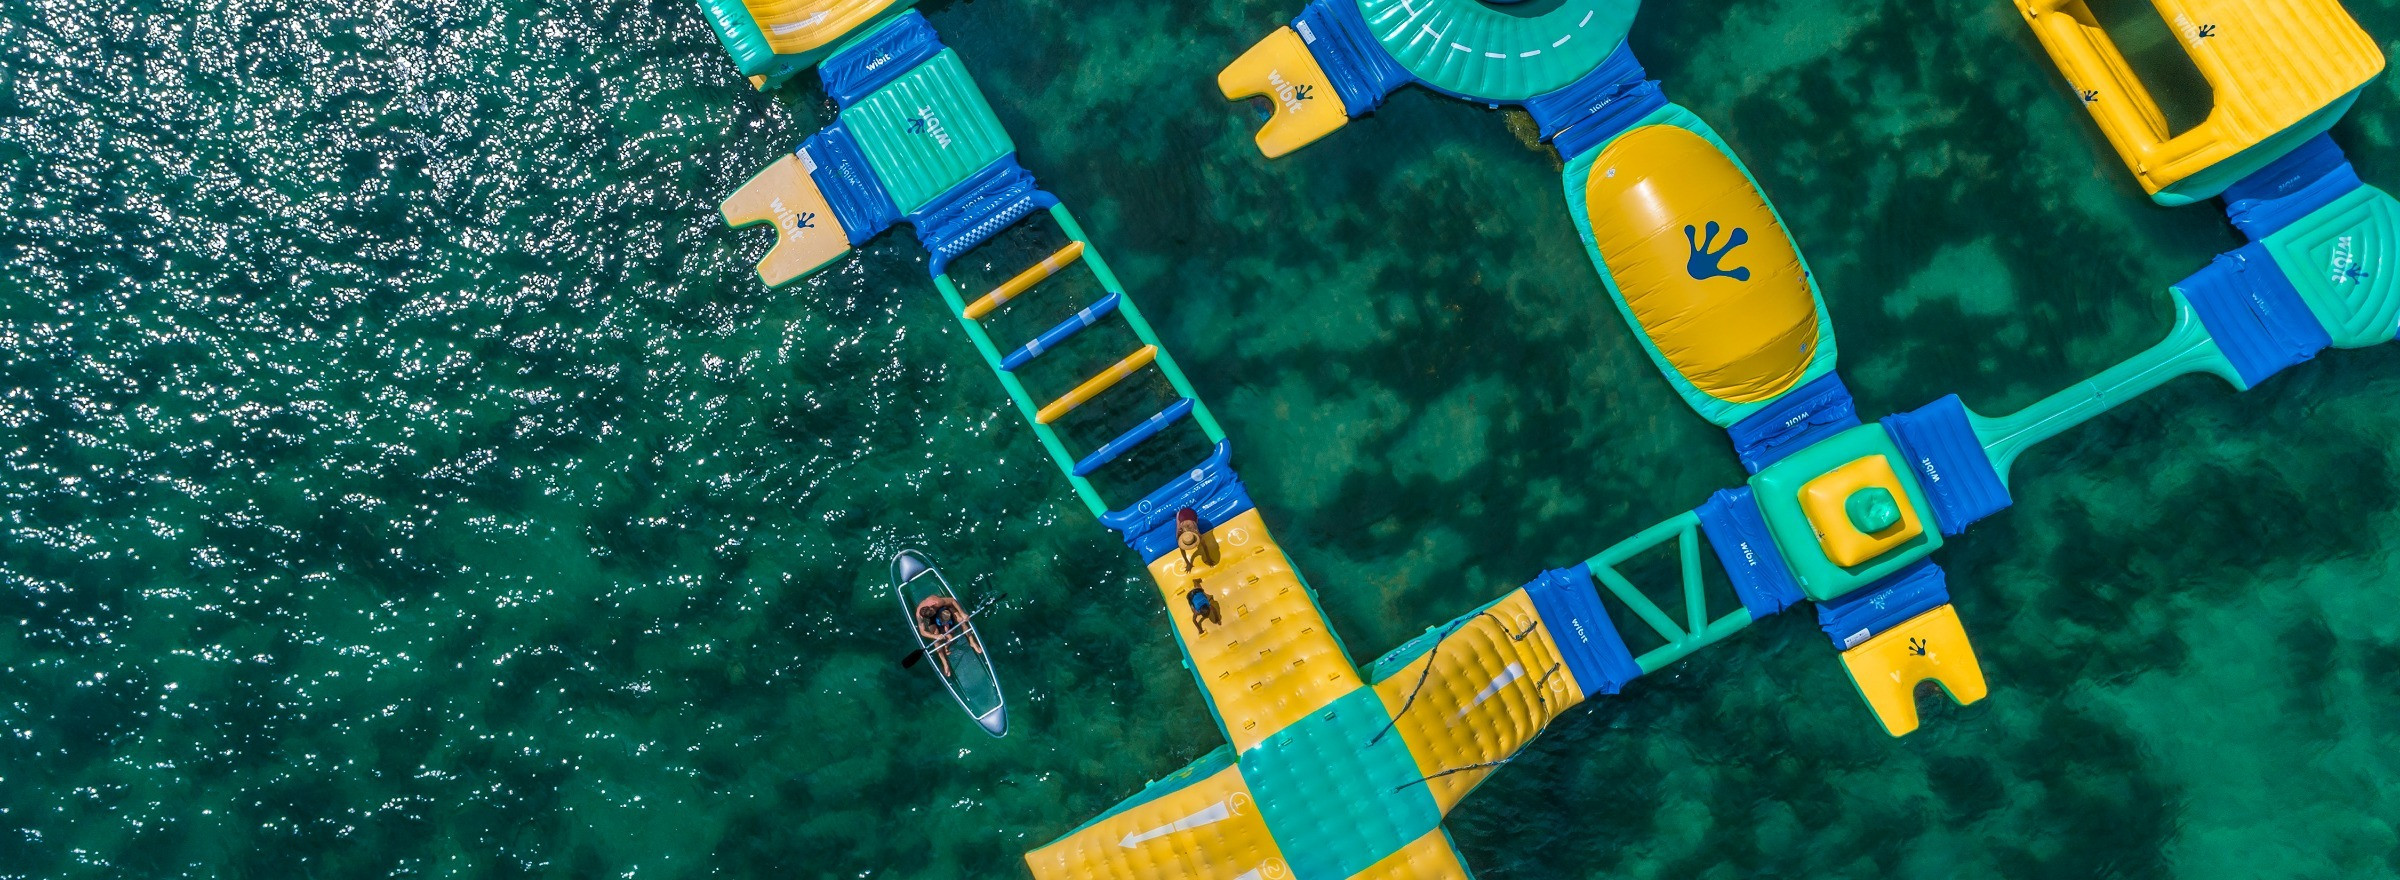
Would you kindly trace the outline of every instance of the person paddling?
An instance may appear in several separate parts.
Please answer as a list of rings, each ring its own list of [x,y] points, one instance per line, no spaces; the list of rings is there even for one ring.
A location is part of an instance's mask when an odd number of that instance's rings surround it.
[[[953,675],[947,656],[950,649],[949,640],[954,639],[963,626],[966,615],[955,600],[945,596],[938,595],[926,598],[916,606],[916,616],[919,633],[927,640],[932,653],[946,678]],[[974,651],[981,654],[983,650],[972,632],[967,631],[965,640]]]

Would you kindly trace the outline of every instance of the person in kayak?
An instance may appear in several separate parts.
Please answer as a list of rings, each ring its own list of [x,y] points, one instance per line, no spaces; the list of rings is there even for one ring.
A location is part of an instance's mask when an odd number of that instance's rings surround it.
[[[1213,565],[1213,560],[1203,539],[1203,531],[1196,511],[1189,507],[1178,510],[1175,520],[1178,550],[1186,572],[1190,572],[1196,562]]]
[[[947,596],[937,595],[926,598],[915,607],[919,634],[928,641],[928,653],[933,655],[947,678],[953,674],[947,659],[951,641],[964,628],[967,616],[956,601]],[[972,631],[966,631],[966,642],[977,653],[984,653]]]
[[[1186,597],[1192,612],[1192,620],[1197,634],[1205,635],[1205,624],[1211,622],[1221,623],[1221,608],[1207,591],[1199,579],[1194,579]]]

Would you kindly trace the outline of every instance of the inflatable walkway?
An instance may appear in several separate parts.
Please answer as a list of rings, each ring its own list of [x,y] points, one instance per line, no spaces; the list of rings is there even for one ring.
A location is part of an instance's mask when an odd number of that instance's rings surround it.
[[[2239,8],[2274,20],[2278,51],[2228,55],[2220,73],[2228,84],[2311,82],[2277,94],[2285,129],[2264,133],[2230,123],[2212,138],[2234,149],[2151,189],[2192,194],[2220,177],[2230,218],[2252,241],[2169,290],[2179,318],[2159,345],[2019,413],[1987,418],[1949,397],[1912,412],[1864,423],[1837,374],[1834,329],[1799,249],[1757,184],[1718,135],[1649,81],[1622,42],[1636,5],[1626,0],[1563,0],[1534,15],[1499,15],[1475,0],[1318,0],[1219,77],[1228,97],[1263,96],[1273,109],[1258,143],[1270,156],[1292,151],[1366,113],[1410,82],[1480,102],[1525,106],[1564,158],[1567,203],[1615,306],[1687,403],[1727,431],[1750,479],[1570,567],[1553,570],[1363,666],[1354,666],[1233,470],[1223,432],[1070,213],[1015,162],[1013,145],[959,61],[914,12],[887,16],[853,3],[860,29],[831,43],[819,71],[841,117],[724,201],[730,225],[773,224],[777,242],[758,268],[770,285],[805,277],[901,221],[930,249],[935,286],[1079,497],[1148,563],[1188,663],[1228,743],[1026,857],[1038,878],[1469,878],[1441,818],[1567,709],[1666,666],[1767,616],[1809,602],[1874,716],[1895,737],[1917,728],[1917,687],[1931,681],[1961,703],[1983,698],[1986,682],[1931,555],[1970,524],[2008,507],[2010,466],[2025,449],[2179,375],[2208,372],[2244,389],[2329,347],[2371,346],[2400,336],[2400,204],[2360,181],[2323,130],[2357,92],[2329,87],[2313,48],[2339,45],[2348,16],[2320,0],[2256,0]],[[1116,499],[1095,483],[1196,429],[1207,453],[1155,487]],[[1038,395],[1026,376],[1089,342],[1113,322],[1139,346],[1083,359],[1109,365]],[[1195,578],[1224,610],[1225,622],[1201,635],[1179,611]],[[1065,316],[1005,346],[986,330],[1021,308]],[[1633,582],[1631,559],[1671,552],[1679,582],[1662,591]],[[1188,563],[1174,546],[1173,518],[1185,509],[1202,520],[1207,551]],[[992,279],[954,278],[950,266],[999,260],[1046,235],[1051,239]],[[1094,412],[1136,414],[1129,424],[1059,429]],[[1061,278],[1088,275],[1100,296],[1078,307]],[[1144,400],[1130,377],[1155,372],[1169,393]],[[2217,30],[2235,45],[2269,45],[2265,37]],[[2032,2],[2029,20],[2067,8]],[[1112,438],[1077,447],[1068,434]]]
[[[1229,744],[1027,858],[1037,877],[1466,877],[1439,817],[1564,710],[1639,673],[1590,592],[1563,578],[1546,578],[1413,641],[1362,670],[1351,661],[1241,484],[1222,431],[1072,215],[1015,163],[1013,144],[954,54],[913,11],[881,22],[842,43],[819,66],[826,90],[841,106],[838,120],[737,189],[720,208],[731,226],[772,225],[776,241],[757,269],[770,286],[788,283],[825,268],[893,225],[907,221],[930,251],[935,286],[1068,481],[1095,516],[1143,555],[1169,608],[1181,610],[1188,585],[1199,579],[1223,609],[1223,623],[1198,634],[1183,613],[1170,614],[1187,662]],[[1132,500],[1106,498],[1092,479],[1166,434],[1196,424],[1211,453]],[[1056,426],[1089,403],[1128,391],[1127,377],[1154,369],[1175,394],[1103,444],[1074,450]],[[1142,346],[1055,396],[1033,394],[1021,375],[1109,320],[1123,323]],[[1065,241],[987,288],[966,288],[948,269],[1047,219]],[[1065,316],[1027,340],[995,341],[984,325],[1017,308],[1048,308]],[[1043,301],[1055,278],[1087,270],[1103,294],[1080,309]],[[1173,517],[1186,508],[1201,517],[1210,553],[1188,565],[1175,549]]]

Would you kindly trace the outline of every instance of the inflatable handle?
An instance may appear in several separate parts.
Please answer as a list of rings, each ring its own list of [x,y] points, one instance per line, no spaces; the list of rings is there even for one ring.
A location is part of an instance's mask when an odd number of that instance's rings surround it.
[[[1276,158],[1294,151],[1346,125],[1350,115],[1325,72],[1297,32],[1287,26],[1274,32],[1238,57],[1219,74],[1218,85],[1228,101],[1263,96],[1273,105],[1272,113],[1254,138],[1265,157]]]
[[[753,177],[720,204],[720,211],[728,226],[740,228],[761,223],[772,223],[776,229],[777,243],[757,265],[758,276],[769,286],[779,286],[811,273],[846,254],[852,247],[832,208],[797,154],[788,154]]]
[[[1870,487],[1853,493],[1846,501],[1846,514],[1852,526],[1862,533],[1873,534],[1892,527],[1902,521],[1900,508],[1891,492],[1881,487]]]

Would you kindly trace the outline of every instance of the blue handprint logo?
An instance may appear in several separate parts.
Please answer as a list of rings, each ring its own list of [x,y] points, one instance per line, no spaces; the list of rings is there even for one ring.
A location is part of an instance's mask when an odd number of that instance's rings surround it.
[[[1732,250],[1749,242],[1749,236],[1745,229],[1735,227],[1726,238],[1722,248],[1715,247],[1721,228],[1719,223],[1710,220],[1706,225],[1704,238],[1700,229],[1687,225],[1685,231],[1690,250],[1686,271],[1696,282],[1718,277],[1729,277],[1741,282],[1750,281],[1751,273],[1747,267],[1736,267],[1729,270],[1722,268],[1722,262]]]

